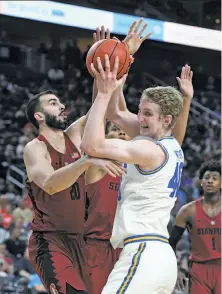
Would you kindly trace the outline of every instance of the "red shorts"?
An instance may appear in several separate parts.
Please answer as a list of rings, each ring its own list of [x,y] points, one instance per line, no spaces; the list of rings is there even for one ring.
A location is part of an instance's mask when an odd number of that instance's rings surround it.
[[[87,263],[85,242],[82,235],[56,232],[33,232],[29,241],[29,252],[30,260],[45,287],[49,293],[60,293],[58,294],[76,293],[76,290],[90,291],[91,287],[90,270]]]
[[[197,263],[193,262],[190,271],[190,294],[221,294],[221,262],[218,260],[213,261],[205,263]]]
[[[93,292],[92,290],[92,294],[101,294],[102,290],[104,287],[107,281],[109,275],[118,259],[122,249],[118,249],[114,250],[112,246],[108,240],[102,240],[88,239],[86,240],[87,246],[86,245],[87,251],[87,253],[88,263],[91,269],[92,286]]]

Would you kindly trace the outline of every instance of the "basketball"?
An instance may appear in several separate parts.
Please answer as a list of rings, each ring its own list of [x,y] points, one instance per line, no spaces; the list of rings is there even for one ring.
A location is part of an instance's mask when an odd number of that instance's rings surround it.
[[[129,67],[131,61],[130,56],[130,54],[126,44],[112,39],[104,39],[95,43],[89,50],[86,58],[86,62],[87,68],[90,74],[93,76],[91,69],[91,63],[93,63],[95,68],[98,70],[97,63],[97,57],[100,57],[103,68],[105,64],[105,55],[106,53],[109,57],[110,65],[110,70],[112,70],[114,65],[116,55],[117,56],[119,57],[119,66],[118,70],[117,79],[120,79],[127,71]]]

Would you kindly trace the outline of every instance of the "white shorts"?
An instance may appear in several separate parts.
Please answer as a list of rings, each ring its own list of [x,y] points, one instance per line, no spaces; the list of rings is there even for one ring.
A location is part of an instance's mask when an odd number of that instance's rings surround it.
[[[152,239],[149,234],[149,238],[141,241],[141,236],[135,236],[126,239],[134,240],[125,245],[119,259],[115,265],[101,294],[121,294],[125,293],[130,294],[171,294],[175,286],[177,278],[177,262],[175,254],[173,251],[166,238],[162,237],[166,240],[164,241]]]

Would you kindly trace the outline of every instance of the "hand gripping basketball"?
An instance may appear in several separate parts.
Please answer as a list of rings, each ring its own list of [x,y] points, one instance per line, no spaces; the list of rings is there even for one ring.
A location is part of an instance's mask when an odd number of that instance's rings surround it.
[[[96,70],[93,63],[91,63],[91,70],[96,80],[98,91],[98,93],[107,95],[111,95],[115,89],[125,82],[127,75],[126,73],[121,79],[117,80],[117,75],[119,64],[119,60],[118,56],[116,56],[112,72],[110,69],[110,64],[108,55],[106,53],[105,58],[105,70],[104,70],[101,62],[100,57],[97,57],[97,64],[98,70]]]

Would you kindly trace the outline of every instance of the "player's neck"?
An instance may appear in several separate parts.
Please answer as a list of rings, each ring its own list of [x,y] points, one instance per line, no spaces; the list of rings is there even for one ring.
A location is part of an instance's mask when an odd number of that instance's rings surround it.
[[[157,137],[158,140],[164,137],[168,137],[172,135],[172,131],[170,128],[169,130],[165,130],[159,134],[158,139]]]
[[[220,190],[219,192],[218,190],[218,192],[212,195],[213,194],[208,194],[208,193],[204,195],[204,203],[211,205],[209,206],[214,206],[218,204],[221,200]]]
[[[47,140],[55,142],[62,140],[63,140],[64,136],[64,131],[62,130],[56,130],[51,128],[47,128],[45,127],[39,130],[39,134],[45,137],[46,139],[47,137]]]

